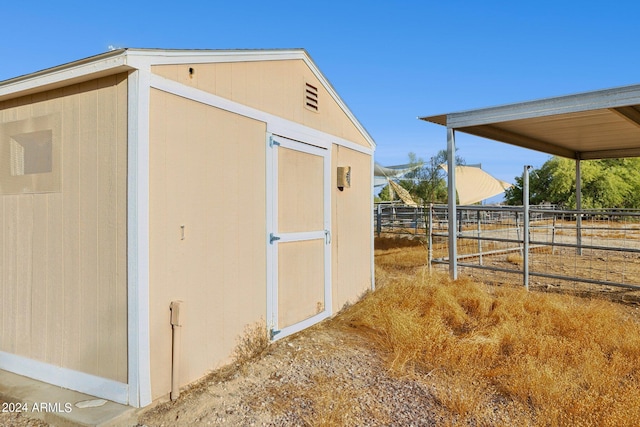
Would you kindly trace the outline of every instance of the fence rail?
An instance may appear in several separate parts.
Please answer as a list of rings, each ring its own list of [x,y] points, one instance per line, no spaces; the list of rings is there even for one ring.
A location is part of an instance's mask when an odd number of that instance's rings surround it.
[[[640,210],[564,210],[549,206],[534,206],[529,209],[529,222],[525,221],[525,207],[485,206],[457,206],[456,231],[457,256],[456,263],[459,268],[476,275],[482,272],[486,275],[496,273],[522,276],[523,283],[528,287],[529,280],[534,280],[537,286],[559,286],[559,282],[566,282],[640,290]],[[435,205],[420,207],[390,204],[377,204],[373,212],[376,235],[402,235],[422,240],[428,250],[428,263],[430,268],[449,264],[448,246],[449,230],[447,205]]]

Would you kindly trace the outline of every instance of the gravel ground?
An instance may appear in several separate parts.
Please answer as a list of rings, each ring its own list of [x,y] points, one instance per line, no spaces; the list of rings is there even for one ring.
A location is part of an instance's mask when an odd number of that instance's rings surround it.
[[[147,427],[182,425],[277,426],[310,425],[424,426],[441,424],[430,388],[423,383],[409,378],[393,378],[383,366],[381,358],[362,341],[345,332],[320,325],[303,332],[294,337],[277,342],[269,347],[263,357],[242,367],[229,379],[209,378],[181,395],[178,401],[164,403],[140,415],[139,424]]]

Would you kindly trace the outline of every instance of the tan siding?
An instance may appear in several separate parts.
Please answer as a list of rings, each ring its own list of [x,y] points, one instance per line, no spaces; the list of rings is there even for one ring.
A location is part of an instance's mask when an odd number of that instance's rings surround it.
[[[113,357],[111,364],[117,371],[117,375],[123,382],[128,373],[128,338],[127,334],[128,328],[128,268],[127,249],[128,245],[126,220],[128,211],[127,196],[128,174],[128,147],[127,143],[128,133],[128,124],[126,118],[128,114],[127,102],[128,94],[127,80],[123,78],[123,82],[119,82],[116,89],[118,126],[116,140],[116,148],[117,154],[116,158],[117,166],[115,171],[117,175],[116,190],[116,220],[117,224],[116,239],[117,254],[115,262],[116,266],[115,301],[114,318],[111,327],[118,331],[117,336],[113,342]]]
[[[298,151],[280,147],[278,151],[278,232],[285,233],[308,231],[324,230],[324,203],[323,158]]]
[[[96,313],[97,313],[98,261],[97,247],[99,243],[97,232],[98,215],[97,196],[97,154],[98,128],[96,124],[98,118],[96,81],[80,85],[79,101],[82,107],[79,112],[79,150],[78,154],[79,162],[79,214],[80,228],[78,257],[82,260],[79,265],[79,281],[78,286],[82,303],[77,306],[81,321],[79,325],[79,346],[78,351],[79,363],[85,369],[91,372],[97,372],[97,339],[86,339],[86,337],[97,337],[98,333]]]
[[[64,281],[64,254],[63,247],[64,237],[63,220],[64,214],[61,194],[52,194],[48,196],[47,225],[47,307],[46,330],[47,350],[46,356],[43,360],[58,366],[62,366],[63,360],[63,350],[65,342],[61,338],[64,332],[64,290],[61,285]]]
[[[282,328],[290,326],[309,318],[323,311],[325,307],[324,294],[325,275],[324,270],[324,250],[325,244],[324,239],[303,241],[278,243],[278,326]]]
[[[3,306],[4,330],[3,332],[4,346],[3,350],[12,353],[16,353],[16,328],[18,304],[17,302],[18,282],[16,265],[18,250],[18,236],[17,221],[18,217],[17,204],[17,197],[5,200],[4,207],[5,242],[4,259]]]
[[[32,261],[33,246],[34,242],[33,223],[33,197],[26,195],[19,195],[17,202],[17,236],[18,242],[15,261],[17,289],[16,297],[18,309],[16,320],[16,353],[21,354],[30,354],[32,340],[39,338],[31,336],[31,328],[33,307],[32,306],[32,288],[33,284],[32,279],[33,268]]]
[[[32,288],[31,303],[31,330],[29,335],[31,339],[30,357],[40,360],[46,360],[47,344],[50,338],[46,336],[47,320],[47,313],[48,273],[49,269],[48,260],[48,214],[49,197],[33,197],[32,218],[33,227],[32,246],[32,273],[31,284]],[[31,116],[43,116],[50,113],[47,103],[48,93],[40,93],[32,96]],[[40,338],[44,335],[44,339]]]
[[[265,61],[207,64],[160,65],[152,67],[152,72],[162,76],[232,100],[272,114],[351,141],[369,147],[368,141],[320,83],[311,70],[302,60],[290,60],[288,61]],[[303,97],[305,81],[319,88],[319,113],[304,108]],[[193,77],[189,77],[189,67],[194,69]]]
[[[3,269],[0,279],[3,312],[1,350],[55,365],[123,382],[127,382],[126,265],[126,160],[127,87],[126,75],[119,75],[0,103],[0,124],[51,115],[59,129],[54,130],[54,144],[61,146],[62,184],[59,192],[0,195],[2,233],[0,259]],[[61,167],[54,158],[54,167]]]
[[[63,340],[65,344],[62,350],[62,366],[78,368],[79,364],[80,357],[78,348],[80,337],[79,326],[81,321],[78,304],[81,297],[79,270],[80,260],[79,238],[80,208],[79,204],[80,182],[79,129],[79,119],[80,101],[77,95],[78,86],[65,88],[62,109],[62,140],[64,145],[63,152],[63,184],[62,188],[63,204],[63,254],[64,285],[62,289],[64,300],[61,316],[64,320],[63,329]]]
[[[332,221],[333,249],[332,253],[333,299],[333,312],[339,311],[345,303],[354,301],[371,286],[371,262],[372,250],[371,246],[372,230],[370,220],[372,213],[372,207],[371,156],[347,148],[334,145],[332,151]],[[351,187],[341,191],[336,188],[337,166],[351,166]]]
[[[172,300],[184,300],[184,318],[180,382],[184,385],[204,375],[209,370],[226,362],[245,326],[264,318],[266,309],[265,188],[265,124],[152,89],[151,99],[150,204],[150,316],[152,396],[157,399],[170,391],[171,327],[169,320],[169,306]],[[185,239],[181,239],[181,225],[184,225]]]
[[[46,337],[47,305],[47,284],[48,262],[47,249],[48,231],[47,227],[48,223],[48,202],[47,198],[41,197],[36,198],[32,198],[33,204],[32,212],[45,213],[41,215],[34,215],[32,219],[33,223],[32,272],[32,292],[31,299],[32,305],[31,320],[31,329],[29,335],[32,339],[30,353],[31,357],[40,360],[46,360],[46,355],[47,337]],[[39,338],[45,335],[45,339]]]

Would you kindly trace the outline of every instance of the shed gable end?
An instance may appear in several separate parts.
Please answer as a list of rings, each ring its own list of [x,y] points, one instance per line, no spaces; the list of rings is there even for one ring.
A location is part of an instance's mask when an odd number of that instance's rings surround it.
[[[303,59],[291,60],[257,61],[193,64],[157,65],[152,67],[152,73],[213,94],[318,130],[356,143],[366,147],[370,146],[369,141],[338,103]]]

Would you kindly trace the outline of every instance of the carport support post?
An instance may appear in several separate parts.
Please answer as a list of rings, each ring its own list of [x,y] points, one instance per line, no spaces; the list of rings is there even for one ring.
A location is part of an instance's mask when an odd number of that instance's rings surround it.
[[[457,280],[457,232],[456,221],[457,217],[455,175],[455,169],[456,165],[455,156],[455,132],[453,128],[447,127],[447,151],[448,173],[448,232],[449,270],[450,276],[453,280]]]
[[[582,214],[581,201],[581,161],[579,153],[576,160],[576,209],[578,212],[576,216],[576,236],[577,254],[582,256],[582,247],[581,230],[582,226],[581,221]]]
[[[529,209],[529,170],[532,166],[524,166],[523,177],[523,280],[524,286],[527,291],[529,290]]]

